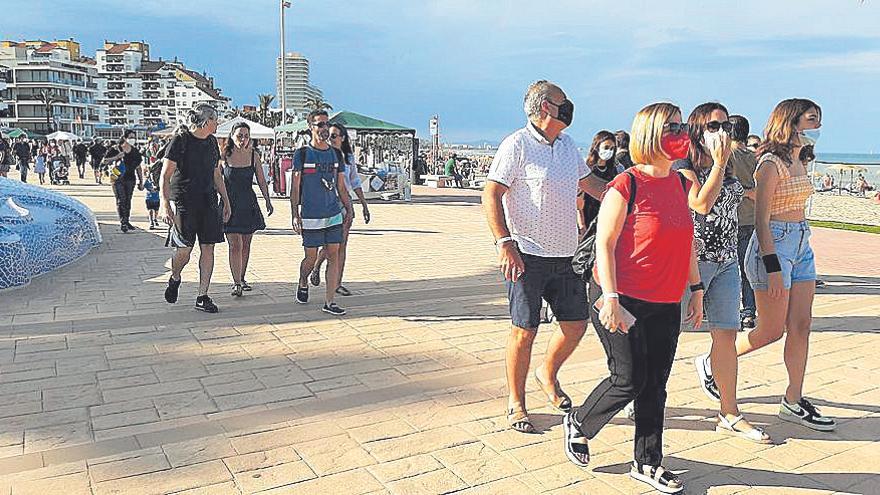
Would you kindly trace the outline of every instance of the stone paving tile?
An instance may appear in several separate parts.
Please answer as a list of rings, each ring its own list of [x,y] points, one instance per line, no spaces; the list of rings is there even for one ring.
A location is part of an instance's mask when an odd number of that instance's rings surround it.
[[[167,470],[172,468],[161,449],[152,449],[149,451],[142,451],[137,455],[128,456],[114,460],[110,460],[106,462],[94,463],[89,463],[89,474],[93,482],[97,483]]]
[[[263,492],[271,489],[280,487],[315,478],[315,474],[305,462],[301,461],[295,461],[295,462],[280,464],[268,467],[259,468],[255,470],[236,473],[234,477],[237,484],[241,488],[244,493],[248,493]]]
[[[437,470],[392,482],[387,484],[389,490],[392,494],[399,495],[405,495],[417,493],[448,493],[467,488],[469,486],[451,471],[446,469]]]
[[[235,455],[222,459],[232,473],[238,473],[260,469],[301,460],[301,458],[292,447],[282,447],[271,449],[263,450],[247,454]]]
[[[147,495],[176,492],[220,483],[232,480],[232,475],[220,460],[178,468],[174,470],[149,473],[110,481],[94,483],[93,488],[94,495]]]

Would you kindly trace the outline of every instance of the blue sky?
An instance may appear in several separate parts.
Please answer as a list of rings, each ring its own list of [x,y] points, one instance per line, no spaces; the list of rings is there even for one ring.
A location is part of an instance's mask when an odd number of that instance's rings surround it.
[[[522,95],[529,82],[543,78],[557,81],[576,105],[575,120],[569,132],[580,142],[589,142],[598,129],[629,129],[634,113],[646,104],[661,99],[678,103],[686,111],[705,101],[719,101],[749,118],[755,131],[762,128],[773,106],[781,99],[796,96],[814,98],[824,109],[824,124],[820,152],[880,152],[880,0],[737,0],[733,2],[707,2],[700,0],[557,0],[551,3],[522,0],[348,0],[335,3],[295,0],[287,12],[288,50],[301,52],[311,59],[312,78],[335,108],[351,110],[414,127],[425,137],[430,115],[438,113],[446,141],[497,140],[523,124]],[[278,50],[278,6],[276,0],[141,0],[134,2],[102,0],[26,0],[13,11],[4,9],[0,38],[75,38],[92,54],[104,39],[146,40],[154,56],[179,57],[191,67],[208,71],[236,105],[256,103],[256,93],[274,92],[274,65]]]

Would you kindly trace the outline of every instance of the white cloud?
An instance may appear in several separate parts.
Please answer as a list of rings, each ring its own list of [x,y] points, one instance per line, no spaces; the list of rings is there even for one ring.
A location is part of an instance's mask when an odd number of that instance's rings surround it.
[[[863,52],[846,53],[812,58],[793,64],[794,68],[807,69],[828,69],[859,73],[880,74],[880,51],[861,51]]]

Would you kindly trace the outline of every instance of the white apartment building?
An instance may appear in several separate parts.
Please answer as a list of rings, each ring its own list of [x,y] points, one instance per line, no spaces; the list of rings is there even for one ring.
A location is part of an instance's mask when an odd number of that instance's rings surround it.
[[[286,103],[289,114],[302,118],[309,113],[308,101],[316,99],[323,99],[323,95],[320,89],[310,84],[309,79],[309,60],[299,53],[291,52],[285,55],[285,87]],[[276,97],[274,104],[281,105],[281,81],[282,77],[281,62],[281,57],[276,57]]]
[[[0,42],[0,78],[5,85],[0,82],[0,127],[16,127],[38,133],[48,133],[57,129],[91,137],[100,118],[99,105],[97,101],[96,67],[93,60],[81,57],[79,44],[71,39],[51,42],[40,40]],[[48,112],[42,98],[44,94],[50,97],[53,101]]]
[[[179,60],[150,60],[149,44],[141,42],[126,42],[118,43],[106,41],[103,48],[97,51],[96,59],[98,75],[99,102],[106,107],[101,119],[112,126],[153,128],[161,125],[172,126],[177,124],[184,111],[190,109],[196,102],[207,102],[212,104],[222,112],[229,107],[229,98],[221,95],[219,89],[215,88],[212,78],[186,68]]]

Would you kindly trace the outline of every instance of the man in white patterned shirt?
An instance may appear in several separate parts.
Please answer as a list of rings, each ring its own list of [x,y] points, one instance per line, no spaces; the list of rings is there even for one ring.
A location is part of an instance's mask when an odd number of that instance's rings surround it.
[[[571,260],[578,246],[577,211],[578,188],[599,199],[604,192],[605,182],[591,175],[572,138],[561,132],[572,122],[574,106],[558,86],[545,80],[531,84],[525,96],[524,107],[529,121],[526,126],[507,137],[501,144],[491,166],[483,196],[483,203],[499,254],[501,269],[507,284],[512,327],[507,346],[508,421],[512,429],[526,433],[535,432],[525,408],[525,384],[529,368],[532,345],[539,325],[542,299],[547,300],[561,328],[551,337],[544,362],[534,371],[538,384],[556,409],[566,412],[571,409],[571,400],[558,385],[557,374],[561,366],[576,348],[585,331],[588,309],[585,285],[572,269]]]

